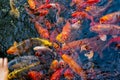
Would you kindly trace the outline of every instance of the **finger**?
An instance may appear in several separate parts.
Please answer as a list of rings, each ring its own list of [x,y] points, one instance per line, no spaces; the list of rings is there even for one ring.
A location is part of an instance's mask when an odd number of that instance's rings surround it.
[[[4,63],[3,64],[4,68],[8,68],[8,59],[6,58],[4,58]]]
[[[3,60],[4,59],[0,58],[0,67],[3,67]]]

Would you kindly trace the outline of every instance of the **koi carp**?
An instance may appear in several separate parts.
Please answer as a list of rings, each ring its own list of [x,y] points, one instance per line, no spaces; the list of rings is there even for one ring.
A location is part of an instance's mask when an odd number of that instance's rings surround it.
[[[41,80],[42,76],[42,73],[40,72],[35,71],[31,71],[27,73],[29,74],[27,75],[31,78],[29,79],[36,80]]]
[[[23,71],[27,70],[35,66],[40,64],[40,62],[38,62],[33,64],[32,64],[20,69],[13,71],[8,74],[8,79],[12,79],[18,77],[16,75],[22,72]]]
[[[39,6],[36,10],[46,9],[55,8],[59,11],[57,12],[60,13],[60,9],[61,11],[60,6],[58,3],[50,3],[48,4],[44,4]]]
[[[63,60],[68,64],[70,68],[80,76],[83,80],[87,80],[87,76],[83,69],[82,68],[82,67],[77,64],[72,58],[73,57],[68,56],[70,55],[63,54],[62,57]]]
[[[56,37],[56,41],[57,40],[60,42],[64,43],[69,37],[71,30],[71,25],[68,21],[64,26],[61,33],[57,35],[59,36]]]
[[[50,70],[56,71],[58,68],[58,64],[59,64],[58,60],[53,60],[50,66]]]
[[[36,7],[35,0],[28,0],[29,7],[32,9],[35,9]]]
[[[100,23],[102,23],[113,24],[120,21],[120,11],[112,13],[111,13],[104,16],[100,18]]]
[[[10,11],[10,15],[12,15],[16,18],[19,18],[20,14],[19,10],[18,9],[15,5],[14,0],[10,0],[10,6],[11,10]]]
[[[52,46],[52,43],[47,40],[38,38],[32,38],[25,40],[19,43],[15,42],[14,43],[7,51],[8,54],[12,54],[17,55],[25,52],[30,48],[35,45],[37,45],[35,46],[39,45]]]
[[[49,38],[49,34],[48,30],[42,27],[39,23],[40,22],[35,22],[35,27],[40,36],[47,39]]]
[[[79,19],[84,18],[86,18],[91,20],[91,23],[94,23],[93,17],[91,16],[87,13],[83,11],[76,11],[74,12],[73,12],[71,16],[75,18],[81,18]]]
[[[106,34],[107,35],[119,35],[120,33],[120,27],[116,25],[110,24],[97,24],[91,27],[90,28],[91,31],[94,32],[98,33],[101,40],[105,41],[107,38]]]
[[[64,69],[62,68],[58,69],[57,69],[52,75],[50,79],[51,80],[60,80],[60,76],[61,76]]]

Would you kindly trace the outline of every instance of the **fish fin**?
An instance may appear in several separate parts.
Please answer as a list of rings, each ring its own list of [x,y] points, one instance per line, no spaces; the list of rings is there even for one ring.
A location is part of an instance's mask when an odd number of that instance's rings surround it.
[[[13,46],[17,46],[19,44],[15,41],[13,44]]]
[[[113,38],[119,37],[116,35],[112,35]]]
[[[107,35],[99,35],[99,36],[102,41],[106,41],[107,37]]]
[[[86,45],[82,45],[80,51],[81,52],[85,50],[87,50],[86,47]]]

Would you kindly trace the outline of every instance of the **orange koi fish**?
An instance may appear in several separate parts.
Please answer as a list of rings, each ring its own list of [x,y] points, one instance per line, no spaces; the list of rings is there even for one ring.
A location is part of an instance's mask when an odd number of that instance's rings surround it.
[[[40,36],[47,39],[49,38],[49,34],[48,30],[42,27],[39,23],[40,22],[35,22],[35,27]]]
[[[42,74],[42,73],[35,71],[32,71],[28,72],[28,77],[29,75],[30,79],[35,80],[41,80]]]
[[[110,24],[95,24],[97,25],[91,26],[90,30],[99,34],[100,39],[104,41],[107,39],[107,35],[119,35],[120,33],[120,27],[116,25]]]
[[[70,68],[80,76],[83,80],[88,80],[85,78],[87,78],[85,73],[81,66],[80,66],[72,59],[73,58],[68,55],[64,54],[63,53],[62,58],[67,64],[68,64]]]
[[[52,75],[50,79],[51,80],[60,80],[60,76],[61,76],[64,69],[63,68],[59,68],[61,69],[56,70]]]
[[[50,66],[50,70],[56,71],[58,68],[58,64],[59,64],[58,60],[53,60]]]
[[[111,43],[115,42],[120,43],[120,37],[117,37],[110,39],[108,43],[104,46],[104,49],[110,45]]]
[[[61,32],[62,36],[61,38],[63,41],[67,40],[71,31],[71,25],[68,21],[64,26],[62,30],[62,34]]]
[[[35,1],[36,0],[28,0],[29,7],[32,9],[35,9],[36,6]]]
[[[93,17],[91,16],[87,13],[83,11],[77,11],[73,12],[71,16],[75,18],[86,18],[91,20],[91,23],[94,23]]]
[[[66,69],[64,73],[64,77],[68,80],[73,80],[74,76],[72,71],[68,68],[69,69]]]
[[[59,34],[58,35],[56,38],[57,41],[64,43],[69,37],[71,30],[71,25],[68,21],[64,26],[61,33]]]
[[[112,13],[111,13],[104,16],[100,18],[100,23],[104,23],[111,24],[112,23],[113,24],[120,21],[120,11]]]

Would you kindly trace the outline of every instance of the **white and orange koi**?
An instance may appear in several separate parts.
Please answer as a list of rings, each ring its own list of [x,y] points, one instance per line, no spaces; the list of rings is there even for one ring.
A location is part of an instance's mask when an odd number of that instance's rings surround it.
[[[107,35],[119,35],[120,33],[120,26],[115,25],[111,24],[97,24],[91,27],[90,28],[91,31],[94,32],[98,33],[101,39],[101,40],[105,41],[107,38],[106,34]]]

